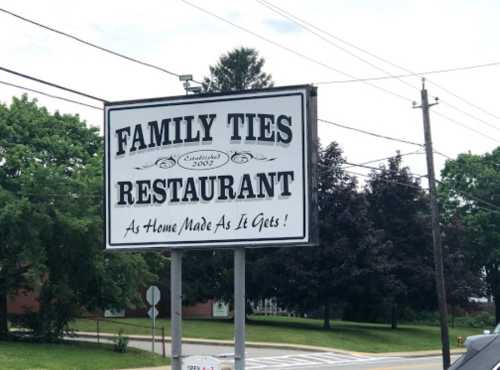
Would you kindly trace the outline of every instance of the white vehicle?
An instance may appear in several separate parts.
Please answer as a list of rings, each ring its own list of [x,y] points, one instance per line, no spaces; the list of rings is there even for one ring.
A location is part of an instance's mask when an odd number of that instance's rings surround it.
[[[491,336],[491,337],[500,335],[500,322],[493,331],[492,333],[490,330],[485,330],[484,329],[483,334],[470,336],[466,338],[466,340],[464,344],[465,347],[472,341],[478,338],[484,337],[487,336]]]

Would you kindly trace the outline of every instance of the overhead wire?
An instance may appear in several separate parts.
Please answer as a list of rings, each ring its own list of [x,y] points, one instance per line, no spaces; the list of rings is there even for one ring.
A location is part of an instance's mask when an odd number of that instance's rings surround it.
[[[296,24],[300,22],[323,33],[340,42],[366,54],[387,64],[411,74],[415,76],[422,77],[421,75],[409,69],[387,59],[379,56],[371,52],[335,35],[303,19],[298,17],[291,13],[273,4],[266,0],[256,0],[260,3],[264,3],[284,13],[289,17],[291,17],[286,19],[292,20]],[[429,80],[428,82],[439,88],[465,103],[497,119],[500,119],[498,115],[494,114],[463,98],[441,85]],[[443,102],[447,105],[449,103]],[[398,78],[395,75],[394,78]]]
[[[182,75],[172,71],[154,64],[132,57],[126,55],[112,50],[108,48],[104,47],[83,39],[67,32],[62,31],[50,26],[41,23],[15,13],[4,8],[0,8],[0,12],[2,12],[23,21],[44,29],[50,31],[78,42],[90,47],[94,48],[109,54],[122,58],[131,62],[139,64],[165,73],[176,77],[180,77]],[[202,82],[195,80],[191,81],[198,83]]]
[[[500,60],[499,62],[495,62],[473,65],[465,66],[443,69],[424,71],[413,73],[402,74],[387,76],[377,76],[352,79],[339,80],[321,81],[314,82],[315,85],[340,84],[347,83],[353,83],[367,81],[374,81],[387,80],[397,78],[402,78],[415,77],[415,75],[422,76],[433,74],[437,74],[453,72],[471,70],[481,68],[500,66]],[[493,117],[500,119],[500,117],[493,115]]]
[[[38,94],[46,96],[50,98],[51,98],[68,102],[76,104],[90,108],[103,111],[103,108],[71,99],[56,95],[55,95],[38,90],[19,85],[4,81],[0,80],[0,84],[20,89]]]
[[[424,190],[421,186],[414,185],[407,183],[399,182],[395,180],[389,179],[380,178],[380,182],[381,181],[389,183],[392,183],[403,186],[418,190]],[[350,170],[346,170],[343,172],[345,172],[352,175],[357,176],[368,178],[372,177],[369,175]]]
[[[373,171],[377,171],[384,170],[384,168],[377,167],[365,165],[366,164],[360,164],[347,161],[344,161],[345,164],[355,167],[358,167],[373,170]],[[415,174],[411,172],[407,172],[411,177],[420,178],[427,178],[427,175],[423,175]]]
[[[485,210],[491,212],[500,213],[500,207],[490,202],[486,201],[471,194],[467,192],[461,191],[455,188],[451,188],[466,199],[472,200],[478,203],[484,204],[482,205],[484,206],[474,205],[479,209]],[[385,182],[398,184],[399,185],[419,190],[424,188],[414,185],[407,183],[400,182],[392,179],[378,178],[378,180]],[[371,175],[358,172],[350,170],[343,170],[347,173],[353,175],[367,178],[371,178]],[[371,170],[374,171],[379,171],[384,169],[380,168],[372,167]],[[423,178],[428,176],[421,176],[408,173],[412,176],[419,178]],[[435,179],[435,182],[441,185],[445,185],[439,180]],[[358,167],[368,167],[358,164],[352,164]],[[347,164],[348,162],[344,162]]]
[[[387,157],[371,160],[364,162],[360,163],[360,165],[366,165],[374,163],[376,163],[391,159],[398,156],[401,157],[403,157],[411,155],[419,155],[426,154],[420,151],[412,151],[414,152],[402,153],[396,153],[395,155]],[[343,168],[349,168],[354,167],[357,165],[349,165]]]
[[[456,193],[466,198],[469,198],[484,205],[492,208],[496,210],[496,211],[500,211],[500,206],[473,195],[468,192],[460,190],[454,187],[451,187]],[[445,184],[441,181],[437,179],[435,180],[438,184],[443,185],[448,185],[446,184]]]
[[[355,76],[347,72],[341,70],[328,64],[313,58],[309,56],[266,37],[247,28],[237,24],[206,9],[190,2],[187,0],[179,0],[196,9],[236,28],[242,31],[260,39],[279,48],[317,65],[327,69],[351,78],[356,78]],[[400,94],[377,85],[370,82],[365,82],[367,85],[408,102],[412,102],[412,100]]]
[[[484,133],[483,132],[469,126],[464,123],[453,118],[445,114],[438,111],[436,111],[432,112],[436,115],[441,117],[462,127],[474,132],[479,135],[491,141],[496,143],[500,143],[500,140],[490,136]]]
[[[412,141],[393,137],[380,134],[365,130],[349,126],[328,120],[323,119],[318,117],[318,121],[321,122],[325,123],[338,127],[368,135],[387,140],[403,143],[420,147],[424,147],[424,144],[419,143]]]
[[[0,70],[20,77],[27,79],[56,88],[75,94],[79,95],[95,100],[100,101],[104,103],[109,102],[106,100],[98,97],[73,89],[69,88],[38,78],[22,73],[0,66]]]
[[[265,0],[255,0],[260,4],[277,14],[301,27],[331,45],[341,50],[364,63],[386,74],[391,78],[395,78],[405,85],[418,90],[414,85],[392,74],[388,71],[361,57],[347,49],[339,45],[315,31],[312,29],[315,29],[323,33],[352,47],[355,47],[354,45],[345,41],[318,27],[303,19],[298,17],[287,11]],[[491,128],[500,131],[500,128],[470,113],[465,111],[450,103],[444,101],[443,103],[463,114],[484,124]],[[460,123],[459,126],[473,132],[478,133],[478,130],[475,129],[464,123]],[[387,63],[386,59],[379,58],[373,54],[367,52],[363,49],[357,47],[355,48]],[[417,74],[402,67],[395,64],[390,64],[396,67],[412,73],[415,77]],[[481,136],[497,141],[496,139],[486,134],[482,133]],[[366,82],[366,80],[359,80],[362,82]],[[457,123],[453,121],[449,121],[455,124]],[[443,90],[447,90],[445,88],[441,87]],[[447,92],[453,94],[450,90]]]
[[[328,38],[315,31],[310,27],[307,27],[309,23],[302,20],[299,21],[295,20],[300,18],[294,16],[282,9],[266,1],[262,0],[256,0],[257,2],[273,12],[285,18],[313,34],[322,40],[340,50],[344,52],[377,70],[378,70],[388,75],[389,77],[398,79],[404,84],[413,89],[419,89],[414,85],[401,79],[382,68],[362,57],[352,52],[348,49],[339,45]],[[366,82],[366,80],[362,82]]]

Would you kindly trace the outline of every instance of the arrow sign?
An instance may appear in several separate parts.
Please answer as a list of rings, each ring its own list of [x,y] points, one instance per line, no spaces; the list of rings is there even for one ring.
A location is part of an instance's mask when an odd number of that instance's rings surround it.
[[[157,307],[151,307],[148,311],[148,316],[152,319],[156,318],[158,316],[159,312],[156,308]]]
[[[161,296],[159,288],[156,286],[150,286],[147,291],[146,294],[146,299],[149,304],[155,306],[160,300]]]

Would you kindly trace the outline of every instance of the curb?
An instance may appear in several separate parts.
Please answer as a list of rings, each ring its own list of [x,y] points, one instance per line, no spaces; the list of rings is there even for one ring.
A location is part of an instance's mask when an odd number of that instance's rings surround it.
[[[393,352],[383,353],[363,352],[351,351],[334,348],[317,346],[301,345],[282,343],[268,343],[247,341],[245,346],[253,348],[269,348],[274,349],[297,350],[309,352],[333,352],[341,354],[370,356],[375,357],[395,357],[414,358],[440,356],[442,351],[438,350],[416,351],[410,352]],[[188,344],[196,344],[222,346],[231,346],[235,343],[230,340],[218,340],[194,338],[183,338],[181,342]],[[86,332],[74,331],[74,337],[93,338],[97,338],[96,332]],[[151,342],[151,336],[140,335],[127,335],[131,340]],[[450,351],[452,355],[459,355],[467,352],[464,347],[459,349],[453,349]],[[105,339],[111,339],[117,336],[110,333],[101,333],[98,337]],[[165,343],[171,343],[171,337],[165,337]],[[155,342],[161,342],[161,338],[155,338]],[[163,367],[150,369],[163,370]],[[148,369],[140,369],[143,370],[150,370]]]

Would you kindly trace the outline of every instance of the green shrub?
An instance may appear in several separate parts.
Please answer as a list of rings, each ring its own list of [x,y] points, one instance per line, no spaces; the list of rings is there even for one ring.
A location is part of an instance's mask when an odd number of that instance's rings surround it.
[[[128,350],[129,337],[123,335],[123,329],[120,329],[118,335],[118,336],[113,339],[114,345],[114,351],[117,352],[122,353],[126,353]]]
[[[476,328],[489,328],[493,327],[495,323],[495,319],[493,315],[488,312],[481,312],[476,314],[462,317],[457,317],[455,321],[456,325],[458,326]]]

